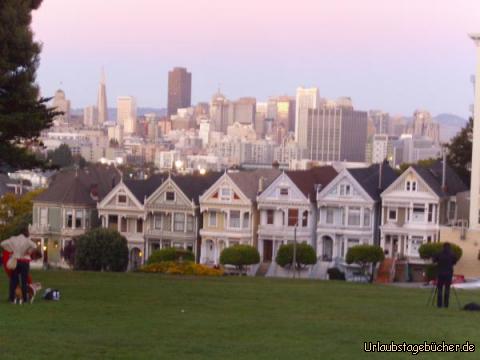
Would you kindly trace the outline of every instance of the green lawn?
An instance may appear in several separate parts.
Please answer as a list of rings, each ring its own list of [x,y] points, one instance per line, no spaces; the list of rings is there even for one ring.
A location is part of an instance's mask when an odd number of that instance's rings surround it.
[[[0,359],[265,359],[411,359],[411,354],[375,354],[363,352],[363,341],[404,342],[419,343],[444,340],[450,343],[463,343],[467,340],[480,346],[480,314],[461,312],[454,308],[438,310],[424,305],[430,292],[426,290],[349,283],[255,278],[195,278],[167,277],[155,274],[122,274],[67,272],[34,272],[34,279],[42,282],[44,286],[60,288],[62,295],[61,302],[49,302],[39,299],[32,305],[15,306],[2,301],[0,305]],[[476,353],[417,355],[423,359],[480,358],[480,347]],[[480,292],[458,292],[462,301],[480,300]],[[6,299],[6,276],[0,275],[0,299]]]

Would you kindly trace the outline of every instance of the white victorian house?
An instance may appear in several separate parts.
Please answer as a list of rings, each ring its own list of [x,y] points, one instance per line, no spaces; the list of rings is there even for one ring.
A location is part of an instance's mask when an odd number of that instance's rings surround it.
[[[257,195],[281,173],[277,170],[254,170],[256,171],[226,172],[200,197],[200,210],[203,216],[203,226],[200,231],[201,243],[201,251],[200,262],[204,264],[218,265],[221,252],[224,248],[238,244],[247,244],[257,247],[258,212],[256,202]]]
[[[132,180],[120,181],[101,202],[97,204],[98,214],[102,222],[102,227],[116,230],[124,236],[128,240],[129,256],[129,269],[135,269],[143,264],[145,256],[145,241],[144,237],[145,229],[146,212],[144,207],[144,203],[146,199],[156,188],[160,186],[166,176],[163,175],[155,175],[146,180]]]
[[[219,177],[220,173],[209,173],[205,175],[180,175],[170,176],[145,200],[146,222],[146,229],[145,233],[146,245],[146,259],[150,256],[153,251],[164,248],[173,247],[192,251],[198,260],[198,247],[199,231],[202,221],[199,209],[199,196],[215,182]]]
[[[456,209],[456,195],[467,190],[466,186],[454,171],[448,166],[442,167],[442,162],[438,161],[428,168],[415,165],[410,167],[393,183],[382,193],[382,201],[381,244],[385,251],[386,256],[394,258],[398,257],[407,258],[412,262],[420,261],[418,249],[422,243],[439,241],[440,225],[446,225],[455,221],[457,216]]]
[[[317,193],[318,218],[317,229],[317,254],[319,261],[323,266],[323,270],[334,266],[342,269],[349,276],[350,269],[345,262],[346,253],[350,247],[361,244],[380,245],[380,236],[378,228],[380,216],[380,193],[397,178],[397,173],[385,162],[381,164],[374,164],[367,168],[343,169],[334,180],[330,182],[327,186]]]
[[[316,203],[316,191],[327,185],[337,174],[334,168],[330,166],[325,166],[303,171],[287,171],[280,174],[257,198],[258,208],[260,215],[260,221],[258,229],[258,248],[262,262],[267,263],[274,262],[280,245],[294,242],[305,243],[315,247],[317,214]]]

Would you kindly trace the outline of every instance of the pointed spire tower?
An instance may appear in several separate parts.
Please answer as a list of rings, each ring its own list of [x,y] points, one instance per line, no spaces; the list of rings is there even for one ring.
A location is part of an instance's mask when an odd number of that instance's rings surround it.
[[[108,121],[108,113],[107,100],[106,89],[105,72],[103,67],[102,66],[101,80],[100,80],[98,96],[97,102],[98,116],[98,121],[99,125],[103,125],[104,123]]]

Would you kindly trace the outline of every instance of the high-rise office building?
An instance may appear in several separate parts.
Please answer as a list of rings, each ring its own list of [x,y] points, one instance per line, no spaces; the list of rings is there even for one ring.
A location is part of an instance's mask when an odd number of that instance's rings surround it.
[[[98,94],[97,105],[97,109],[98,113],[97,117],[98,121],[98,124],[102,125],[106,122],[108,121],[108,112],[107,101],[106,86],[105,73],[103,69],[102,70],[101,79],[100,81]]]
[[[186,68],[175,67],[168,75],[168,116],[174,115],[179,108],[187,108],[191,106],[191,92],[192,78],[191,73],[188,72]]]
[[[213,95],[210,105],[210,116],[211,120],[212,130],[220,132],[226,133],[228,125],[229,125],[228,120],[228,114],[229,102],[223,94],[222,95],[219,90],[217,93]]]
[[[145,115],[145,121],[147,125],[147,129],[148,139],[153,142],[157,141],[158,135],[158,122],[155,113],[148,113],[146,114]]]
[[[470,209],[469,218],[470,228],[480,230],[480,33],[470,35],[476,46],[477,54],[475,90],[474,114],[473,137],[472,159],[471,164],[471,177],[470,200]]]
[[[307,125],[309,114],[309,109],[316,109],[320,103],[320,99],[319,92],[318,88],[307,88],[299,87],[298,89],[297,87],[296,98],[295,125],[295,140],[299,143],[305,143],[307,134]]]
[[[243,124],[255,124],[256,104],[256,99],[251,97],[244,97],[230,103],[229,112],[229,118],[228,122],[230,126],[236,122]]]
[[[97,110],[95,106],[91,105],[84,108],[84,120],[83,122],[85,127],[93,127],[97,125]]]
[[[122,96],[117,98],[117,124],[123,126],[123,130],[125,135],[135,134],[137,129],[137,118],[136,120],[137,112],[135,98],[131,96]]]
[[[367,137],[367,112],[359,111],[354,111],[352,104],[343,97],[336,102],[330,101],[322,105],[316,109],[309,109],[306,126],[306,142],[300,141],[299,145],[306,150],[308,159],[319,161],[352,161],[361,162],[365,161],[365,153]]]
[[[412,135],[420,137],[424,136],[432,139],[436,143],[440,142],[439,124],[434,122],[431,115],[428,111],[422,110],[416,110],[414,113],[414,117],[410,132]]]
[[[372,124],[375,130],[375,134],[387,134],[389,133],[390,125],[390,119],[389,114],[380,110],[370,110],[368,113],[369,120]]]
[[[57,90],[53,98],[52,102],[52,106],[55,110],[64,113],[59,115],[58,115],[53,119],[57,123],[68,123],[70,119],[70,101],[67,99],[63,90],[59,89],[60,90]]]

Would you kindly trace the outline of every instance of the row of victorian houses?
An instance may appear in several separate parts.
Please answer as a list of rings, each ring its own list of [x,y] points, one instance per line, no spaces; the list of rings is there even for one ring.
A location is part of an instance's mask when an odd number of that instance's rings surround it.
[[[34,201],[31,235],[42,248],[50,264],[62,265],[61,249],[75,237],[92,228],[100,226],[117,230],[128,239],[131,268],[136,268],[156,250],[169,247],[188,249],[195,253],[197,262],[217,266],[222,249],[237,244],[248,244],[258,248],[262,263],[252,271],[273,276],[283,274],[274,262],[279,246],[293,242],[305,242],[313,246],[318,258],[317,265],[310,269],[307,276],[323,278],[329,267],[336,266],[347,272],[352,271],[345,262],[346,253],[350,247],[360,244],[376,244],[382,246],[388,258],[397,259],[413,264],[422,264],[417,250],[421,243],[439,241],[440,225],[452,224],[468,216],[463,209],[468,208],[463,200],[467,188],[453,171],[439,161],[429,168],[413,166],[399,176],[386,162],[363,168],[336,170],[330,165],[303,171],[281,171],[277,169],[186,175],[157,174],[145,180],[124,180],[115,168],[96,165],[73,171],[61,172],[46,191]]]

